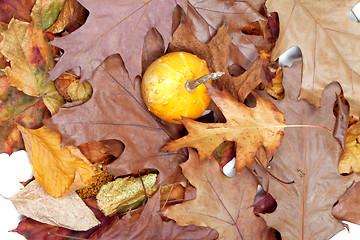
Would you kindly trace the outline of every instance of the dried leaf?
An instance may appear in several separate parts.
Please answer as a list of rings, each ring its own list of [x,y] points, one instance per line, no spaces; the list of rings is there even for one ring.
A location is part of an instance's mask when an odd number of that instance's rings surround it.
[[[203,59],[205,59],[210,70],[214,72],[219,71],[226,73],[216,81],[216,85],[230,92],[233,96],[242,101],[246,98],[248,94],[262,82],[266,85],[267,83],[262,66],[262,61],[258,60],[254,62],[246,73],[236,77],[232,77],[229,72],[227,66],[227,62],[228,56],[231,50],[230,47],[231,39],[228,33],[228,29],[223,26],[218,30],[217,34],[213,37],[209,43],[204,44],[197,40],[186,25],[181,24],[173,35],[173,39],[169,47],[170,51],[184,51],[192,53]]]
[[[351,186],[339,200],[332,210],[332,215],[338,219],[344,221],[348,221],[356,224],[360,224],[360,212],[358,207],[360,203],[360,193],[359,195],[360,187],[360,183],[356,183],[352,186]]]
[[[31,24],[17,20],[13,20],[9,23],[8,30],[3,33],[3,39],[0,44],[0,50],[11,64],[11,67],[6,67],[5,70],[11,85],[16,87],[25,93],[32,96],[42,97],[45,104],[53,115],[55,114],[63,101],[62,97],[57,92],[53,82],[46,82],[47,74],[48,70],[53,66],[53,57],[50,49],[45,40],[44,35],[41,31],[36,29]]]
[[[65,72],[59,76],[59,78],[54,81],[55,85],[56,88],[59,93],[64,99],[65,101],[69,102],[74,101],[72,102],[79,101],[85,101],[90,99],[93,91],[91,86],[89,82],[88,81],[84,81],[84,82],[80,84],[80,82],[79,78],[75,75],[68,73]]]
[[[43,31],[47,30],[50,27],[55,23],[61,11],[64,7],[65,3],[66,0],[37,0],[32,10],[31,16],[33,20],[34,26],[34,28]]]
[[[132,217],[130,213],[126,215],[99,239],[102,240],[114,239],[112,240],[129,239],[139,240],[146,239],[156,239],[160,240],[175,239],[191,240],[199,239],[203,240],[210,239],[216,239],[217,235],[216,232],[210,229],[196,226],[178,226],[174,221],[167,222],[163,221],[160,214],[160,194],[159,192],[149,200],[141,214],[138,218]]]
[[[360,64],[358,52],[360,51],[360,47],[357,43],[360,33],[359,24],[349,18],[349,11],[360,1],[356,0],[342,1],[343,0],[326,1],[314,1],[271,0],[266,2],[266,6],[269,12],[278,12],[280,23],[280,33],[278,42],[273,51],[272,60],[276,59],[292,46],[298,46],[301,50],[304,61],[302,76],[303,74],[300,97],[307,99],[310,103],[320,106],[321,93],[326,86],[331,82],[336,81],[340,83],[344,91],[344,95],[351,105],[350,114],[360,116],[360,105],[357,97],[360,93],[359,89],[357,86],[360,81]]]
[[[19,213],[38,221],[56,226],[62,227],[77,231],[86,231],[100,223],[96,218],[93,212],[87,207],[79,196],[74,192],[68,194],[60,198],[54,198],[46,193],[39,183],[34,180],[19,192],[10,198]]]
[[[341,89],[339,85],[334,83],[325,88],[321,101],[321,108],[316,108],[304,99],[298,100],[301,82],[301,66],[300,61],[294,61],[292,68],[284,68],[284,78],[283,83],[285,90],[285,98],[277,101],[268,96],[285,116],[287,124],[312,125],[316,127],[285,128],[284,138],[272,161],[267,166],[273,175],[284,181],[295,181],[291,184],[285,184],[270,177],[262,168],[254,166],[261,178],[263,186],[269,186],[268,191],[277,202],[277,208],[273,213],[262,215],[268,225],[280,231],[282,239],[328,239],[344,228],[342,223],[331,216],[331,210],[334,204],[352,183],[352,178],[339,175],[337,171],[338,160],[342,152],[341,144],[332,134],[321,126],[334,130],[336,121],[333,111],[334,104]],[[269,183],[266,181],[270,178]]]
[[[338,169],[340,174],[356,172],[354,173],[360,173],[360,150],[357,148],[360,148],[360,144],[359,140],[360,134],[360,122],[357,122],[357,123],[353,125],[348,128],[347,133],[345,147],[344,151],[340,158],[339,163]]]
[[[6,75],[0,73],[0,101],[3,101],[3,99],[6,99],[6,96],[9,91],[10,87],[11,87],[10,84],[7,79]]]
[[[270,49],[271,45],[264,36],[251,36],[247,35],[242,32],[243,27],[254,22],[259,23],[262,29],[264,29],[268,20],[258,12],[264,4],[264,0],[250,1],[233,1],[211,0],[190,0],[187,14],[183,17],[186,25],[200,42],[205,43],[209,42],[215,35],[218,29],[225,23],[229,29],[229,35],[231,39],[230,48],[231,50],[228,55],[227,59],[228,66],[235,63],[247,70],[257,57],[257,45]]]
[[[72,16],[73,18],[74,12],[74,0],[66,0],[61,11],[57,17],[56,21],[47,29],[47,32],[56,33],[58,33],[64,30],[66,26],[70,23]]]
[[[257,183],[255,179],[246,168],[233,178],[229,178],[223,175],[216,160],[212,159],[206,159],[206,161],[199,161],[197,155],[193,150],[189,150],[190,154],[189,160],[181,165],[183,170],[184,175],[192,185],[196,187],[196,199],[169,207],[164,213],[168,217],[175,220],[180,225],[193,225],[209,227],[216,230],[219,234],[219,239],[260,239],[266,227],[263,219],[254,215],[252,204],[257,191]]]
[[[18,19],[18,20],[30,22],[31,20],[30,13],[31,15],[31,10],[34,4],[34,0],[2,0],[0,3],[0,22],[9,23],[12,18]]]
[[[43,118],[47,117],[50,115],[41,98],[32,97],[27,95],[13,87],[7,88],[5,87],[6,92],[0,97],[0,153],[4,153],[11,154],[16,151],[24,149],[24,144],[19,131],[16,125],[19,124],[32,129],[41,127]],[[3,85],[1,80],[7,81],[6,76],[2,77],[0,75],[0,89]]]
[[[48,194],[54,197],[60,197],[69,192],[85,187],[90,180],[94,173],[92,165],[81,153],[79,149],[72,146],[67,146],[61,147],[61,137],[59,133],[44,127],[34,130],[26,129],[19,125],[17,127],[21,132],[25,143],[25,147],[31,163],[36,181],[39,182]]]
[[[101,63],[104,59],[112,54],[119,53],[123,59],[131,81],[133,82],[136,76],[141,74],[141,63],[142,49],[146,33],[152,28],[156,28],[164,40],[164,45],[167,46],[171,39],[171,24],[173,11],[177,4],[186,9],[187,0],[154,0],[145,2],[137,1],[128,3],[111,0],[103,1],[101,5],[96,1],[91,1],[79,0],[80,3],[89,10],[90,14],[85,24],[77,31],[67,36],[56,39],[50,43],[63,49],[65,53],[55,67],[50,73],[50,79],[54,80],[62,73],[69,69],[80,66],[81,70],[81,81],[91,78],[93,72]]]
[[[231,141],[225,141],[216,148],[213,154],[214,158],[219,162],[221,169],[236,156],[235,146],[236,148],[235,142]]]
[[[64,228],[58,227],[51,225],[39,222],[29,218],[26,218],[21,221],[16,229],[12,230],[12,232],[17,232],[25,237],[29,240],[62,240],[65,238],[61,236],[57,236],[54,234],[59,234],[67,236],[71,239],[71,237],[75,237],[88,239],[95,240],[99,239],[101,235],[109,229],[117,221],[118,217],[107,217],[103,215],[101,211],[96,207],[96,199],[93,198],[85,200],[85,204],[92,210],[96,217],[101,223],[101,224],[94,227],[86,231],[74,231]]]
[[[227,93],[225,91],[221,92],[210,85],[206,84],[209,91],[209,95],[223,113],[227,121],[226,123],[201,123],[190,119],[184,118],[180,121],[185,126],[189,133],[187,136],[168,143],[162,150],[174,151],[184,147],[193,147],[197,149],[201,160],[206,158],[210,158],[214,150],[224,141],[234,141],[237,143],[236,152],[236,160],[235,167],[239,172],[246,166],[252,166],[257,149],[262,146],[265,146],[267,160],[271,158],[276,150],[280,145],[283,134],[283,128],[286,126],[283,114],[269,101],[263,99],[254,93],[256,100],[256,108],[250,108],[243,104],[238,102]]]
[[[110,157],[110,154],[108,154],[109,148],[100,142],[94,141],[86,143],[85,143],[78,146],[78,147],[80,150],[88,160],[92,163],[100,163],[104,161]]]
[[[120,213],[128,211],[130,209],[135,208],[141,204],[144,201],[145,197],[144,189],[142,183],[143,182],[146,192],[147,196],[151,196],[155,193],[157,189],[152,187],[156,181],[157,174],[149,174],[141,177],[141,179],[132,177],[118,178],[114,181],[108,183],[102,187],[96,197],[98,207],[106,216],[110,216],[116,213]]]
[[[178,163],[184,159],[181,154],[169,154],[161,153],[159,150],[165,143],[179,135],[180,130],[174,131],[170,130],[154,119],[143,103],[140,88],[140,83],[137,79],[134,89],[128,78],[127,73],[121,60],[119,55],[114,55],[110,57],[99,67],[94,76],[90,81],[93,87],[94,92],[92,98],[83,105],[65,109],[61,109],[59,113],[45,121],[46,126],[55,129],[61,133],[65,144],[79,145],[91,141],[101,141],[109,139],[113,139],[123,143],[125,147],[123,152],[120,157],[109,165],[107,170],[116,176],[125,175],[136,172],[140,169],[157,169],[160,173],[158,181],[160,185],[177,182],[176,181],[181,175]]]

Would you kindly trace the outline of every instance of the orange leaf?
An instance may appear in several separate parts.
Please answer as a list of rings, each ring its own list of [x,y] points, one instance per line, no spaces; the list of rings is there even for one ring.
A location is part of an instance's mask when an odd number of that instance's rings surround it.
[[[49,195],[56,197],[60,197],[67,193],[84,187],[94,174],[94,171],[91,164],[82,154],[79,149],[73,146],[67,146],[61,147],[61,137],[59,133],[44,127],[35,130],[27,129],[18,125],[18,129],[21,131],[33,170],[36,181],[39,182]]]
[[[259,147],[264,146],[267,153],[267,159],[270,159],[280,144],[283,136],[283,129],[285,125],[285,120],[283,114],[269,101],[263,99],[254,93],[257,102],[255,108],[250,108],[234,99],[228,93],[219,91],[207,83],[206,85],[209,91],[209,95],[223,113],[227,120],[227,123],[201,123],[185,118],[180,120],[188,130],[189,134],[184,137],[171,142],[161,150],[173,151],[185,147],[193,147],[197,149],[201,160],[206,158],[210,158],[214,150],[224,141],[236,141],[237,145],[236,152],[236,162],[235,166],[238,172],[247,165],[252,166],[256,152]]]

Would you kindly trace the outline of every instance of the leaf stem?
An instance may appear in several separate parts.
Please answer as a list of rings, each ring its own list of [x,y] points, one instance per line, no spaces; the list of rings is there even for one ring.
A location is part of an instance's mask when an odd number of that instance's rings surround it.
[[[287,182],[283,180],[280,179],[272,174],[262,163],[258,158],[256,155],[255,158],[256,161],[267,173],[278,181],[284,184],[292,184],[296,182],[294,180]]]
[[[188,80],[185,84],[185,88],[190,92],[196,91],[195,90],[196,88],[203,83],[209,80],[215,80],[222,76],[224,73],[225,72],[221,72],[217,71],[219,72],[211,73],[207,74],[201,77],[194,80]]]

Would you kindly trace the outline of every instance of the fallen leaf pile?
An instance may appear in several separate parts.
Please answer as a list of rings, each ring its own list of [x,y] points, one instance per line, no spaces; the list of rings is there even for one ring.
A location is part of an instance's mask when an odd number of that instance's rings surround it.
[[[360,170],[360,124],[348,119],[359,119],[360,70],[357,40],[360,35],[357,23],[349,18],[348,14],[358,1],[247,0],[243,1],[219,0],[160,0],[140,1],[110,0],[82,0],[12,1],[0,1],[0,154],[26,150],[34,175],[17,194],[8,198],[23,217],[14,231],[31,240],[44,239],[238,239],[268,240],[283,239],[329,239],[344,228],[342,220],[360,224],[358,174]],[[205,60],[210,72],[224,72],[212,85],[205,83],[211,102],[206,112],[198,119],[180,118],[181,124],[168,123],[152,114],[143,102],[141,91],[142,76],[149,65],[160,56],[173,51],[186,51]],[[298,46],[303,55],[289,67],[279,66],[278,57],[292,46]],[[232,165],[235,176],[229,177],[223,173]],[[180,102],[174,94],[174,101]]]

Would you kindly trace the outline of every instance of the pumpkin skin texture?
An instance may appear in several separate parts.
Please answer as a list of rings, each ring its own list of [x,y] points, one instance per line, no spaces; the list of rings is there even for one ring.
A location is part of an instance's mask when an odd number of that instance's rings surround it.
[[[145,72],[142,80],[141,89],[143,98],[148,110],[160,118],[171,123],[179,124],[181,123],[175,120],[184,117],[195,119],[200,117],[207,108],[211,100],[209,96],[207,96],[208,91],[204,84],[199,85],[193,92],[189,92],[186,88],[185,85],[188,80],[194,80],[205,75],[210,73],[207,67],[206,61],[201,59],[194,55],[186,52],[173,52],[165,55],[154,61]],[[211,84],[211,79],[207,82]]]

